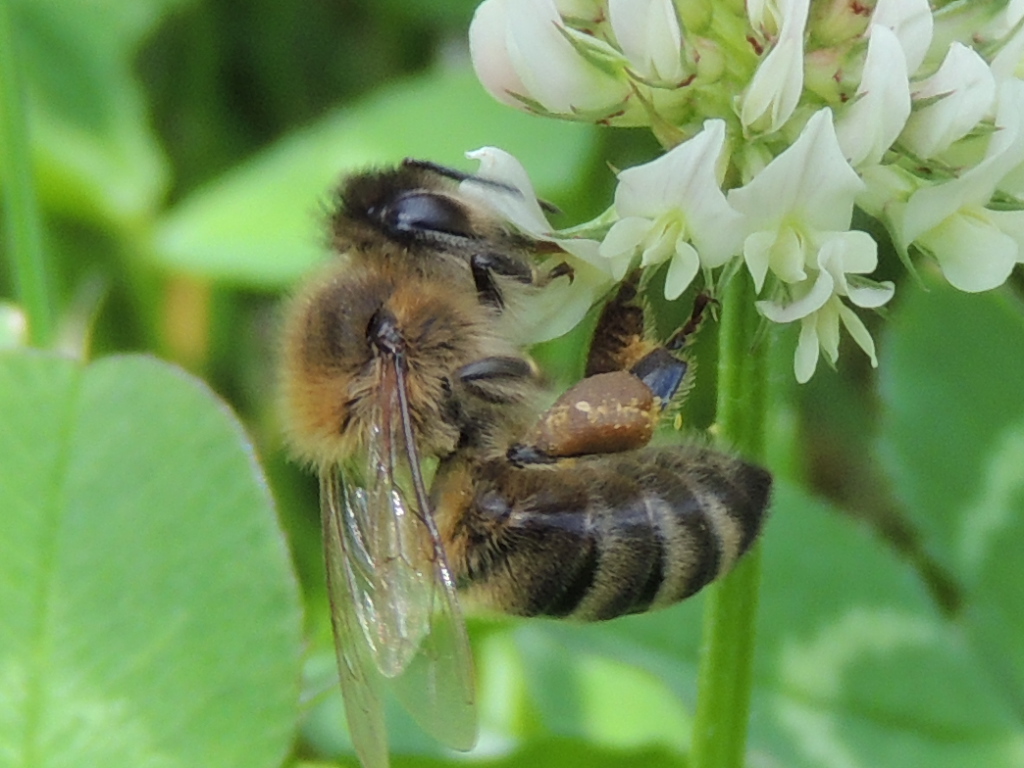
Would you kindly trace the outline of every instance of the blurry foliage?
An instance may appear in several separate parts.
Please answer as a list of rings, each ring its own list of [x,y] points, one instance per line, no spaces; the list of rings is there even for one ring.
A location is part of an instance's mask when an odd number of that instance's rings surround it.
[[[87,365],[36,354],[0,352],[0,765],[324,766],[336,755],[353,765],[336,688],[320,556],[314,481],[283,456],[273,409],[276,306],[282,294],[323,254],[319,219],[335,178],[350,169],[416,155],[468,169],[461,152],[491,143],[516,153],[570,225],[599,212],[611,200],[615,168],[642,161],[654,150],[645,134],[533,119],[494,104],[472,80],[464,40],[473,2],[206,0],[0,0],[11,2],[63,347],[97,361]],[[1024,532],[1024,313],[1012,288],[972,297],[930,283],[903,283],[882,330],[878,375],[855,352],[799,390],[791,383],[792,328],[776,343],[772,444],[779,489],[765,540],[764,581],[749,762],[750,766],[1020,766],[1024,761],[1024,574],[1015,560]],[[700,597],[670,610],[596,626],[480,619],[472,622],[481,691],[483,737],[474,763],[485,765],[685,765],[701,611]],[[299,605],[258,474],[237,427],[206,389],[161,363],[111,353],[150,352],[201,375],[243,417],[268,477],[302,589],[307,652],[302,676],[297,656]],[[698,339],[699,378],[686,419],[699,429],[714,421],[714,323]],[[391,723],[396,766],[453,765],[396,710]],[[537,352],[558,381],[577,373],[587,327]],[[685,304],[655,304],[663,331],[689,312]],[[0,269],[0,297],[12,297],[12,274]]]

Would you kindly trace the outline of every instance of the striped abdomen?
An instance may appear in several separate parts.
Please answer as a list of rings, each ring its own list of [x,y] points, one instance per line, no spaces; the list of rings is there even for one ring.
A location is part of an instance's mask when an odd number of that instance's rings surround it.
[[[771,477],[767,471],[727,455],[698,446],[674,446],[579,458],[545,466],[517,467],[501,460],[441,467],[434,485],[435,506],[454,578],[467,597],[495,610],[518,615],[545,615],[585,620],[600,620],[665,606],[686,598],[728,570],[753,543],[761,529],[770,497]]]

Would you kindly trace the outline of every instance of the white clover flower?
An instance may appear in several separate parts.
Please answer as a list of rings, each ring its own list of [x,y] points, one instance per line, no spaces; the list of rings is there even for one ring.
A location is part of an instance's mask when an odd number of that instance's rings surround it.
[[[758,308],[767,319],[782,323],[802,319],[801,339],[795,364],[798,382],[808,380],[816,365],[818,344],[834,362],[832,337],[838,338],[838,320],[842,319],[862,348],[874,359],[873,345],[863,342],[863,326],[845,319],[850,312],[837,297],[847,297],[860,307],[878,307],[892,297],[894,285],[848,280],[847,274],[868,274],[877,266],[877,244],[864,232],[849,231],[855,197],[865,186],[843,155],[832,122],[831,109],[815,112],[794,144],[766,166],[750,183],[729,193],[728,201],[747,217],[749,233],[743,244],[744,258],[759,294],[770,271],[779,283],[771,300],[758,302]],[[814,341],[814,354],[808,351]]]
[[[965,291],[980,291],[1000,285],[1024,256],[1024,81],[1024,0],[979,0],[933,11],[929,0],[875,0],[857,5],[835,0],[810,8],[810,0],[746,0],[723,4],[705,0],[484,0],[470,32],[475,66],[486,87],[500,99],[529,111],[607,125],[646,125],[669,151],[656,160],[621,172],[612,209],[572,231],[604,232],[603,241],[571,241],[563,247],[596,275],[594,286],[621,279],[633,267],[666,266],[665,296],[676,299],[697,279],[713,286],[739,253],[759,295],[758,309],[770,322],[802,324],[794,367],[799,381],[807,381],[821,356],[835,363],[842,327],[875,363],[874,344],[854,310],[879,307],[892,297],[895,286],[870,279],[878,260],[876,242],[865,232],[850,230],[854,206],[884,225],[908,265],[911,245],[934,257],[949,283]],[[538,207],[518,225],[562,244]]]
[[[837,140],[830,109],[824,108],[812,116],[794,144],[773,160],[744,187],[729,191],[728,202],[747,217],[748,234],[743,245],[744,258],[759,293],[769,270],[785,282],[793,283],[806,279],[805,266],[814,263],[814,254],[807,252],[816,233],[845,231],[849,228],[855,196],[864,188],[863,183],[843,155]]]
[[[885,25],[871,26],[868,49],[856,100],[847,109],[837,123],[836,132],[845,156],[853,166],[877,164],[902,131],[911,110],[911,97],[905,56],[899,41],[894,32]]]
[[[742,239],[742,217],[728,203],[719,185],[715,170],[725,142],[725,123],[720,120],[708,120],[700,133],[654,161],[621,172],[615,195],[615,210],[619,217],[601,244],[600,254],[613,264],[613,273],[619,280],[625,274],[637,252],[641,252],[641,265],[645,267],[670,261],[665,284],[665,298],[675,299],[687,288],[701,268],[712,269],[723,265],[738,252]]]
[[[837,361],[840,320],[871,361],[872,367],[877,367],[874,343],[862,322],[840,299],[845,296],[855,305],[865,308],[877,308],[889,301],[895,291],[892,282],[878,283],[863,279],[855,282],[847,276],[872,273],[878,263],[873,241],[865,232],[851,231],[828,236],[817,249],[816,269],[811,269],[808,279],[793,287],[793,300],[786,304],[776,301],[758,301],[758,309],[768,319],[779,324],[801,320],[801,329],[794,365],[797,381],[804,384],[813,375],[821,349],[833,365]]]
[[[1010,78],[1000,86],[996,121],[997,131],[992,135],[985,158],[979,163],[951,181],[923,188],[913,193],[903,209],[899,221],[901,240],[904,246],[913,242],[934,256],[947,280],[957,288],[970,292],[989,290],[1005,282],[1015,263],[1024,260],[1024,210],[994,210],[988,207],[992,197],[1024,162],[1024,82]]]
[[[780,4],[777,0],[746,0],[745,7],[748,19],[754,31],[759,35],[768,37],[777,35],[781,26],[785,5],[785,0],[781,4],[784,7],[780,9]]]
[[[954,142],[968,134],[989,112],[995,100],[995,80],[987,63],[978,53],[955,41],[950,47],[938,71],[916,87],[913,96],[915,102],[927,101],[927,105],[913,110],[901,135],[901,141],[920,158],[932,158],[944,151]]]
[[[521,108],[533,105],[554,114],[574,116],[578,113],[605,114],[620,108],[631,91],[625,77],[618,77],[584,58],[570,40],[598,47],[599,41],[584,38],[566,27],[553,0],[485,0],[476,11],[469,30],[470,51],[477,76],[490,93],[504,103]],[[610,57],[617,55],[613,49],[603,45],[600,52]]]
[[[1024,0],[1010,0],[997,20],[994,26],[995,36],[1000,39],[1001,45],[990,66],[997,82],[1001,82],[1007,78],[1021,75],[1020,66],[1024,58],[1024,26],[1018,27],[1019,22],[1024,18]]]
[[[514,305],[506,309],[510,325],[523,343],[537,343],[561,336],[577,325],[589,309],[612,286],[613,281],[597,253],[599,244],[595,240],[561,237],[551,226],[544,213],[525,168],[513,155],[495,147],[484,147],[465,154],[469,158],[479,161],[480,165],[474,177],[460,183],[460,193],[485,204],[524,233],[538,240],[555,244],[563,251],[552,258],[554,262],[565,261],[573,268],[573,278],[556,280],[544,289],[536,301],[530,303],[527,314]],[[481,184],[473,179],[486,179],[518,190],[518,195],[488,184]]]
[[[772,49],[760,64],[742,100],[740,118],[745,127],[769,133],[777,131],[790,117],[798,104],[803,89],[804,77],[804,41],[810,0],[778,0],[773,18],[779,19],[780,29],[778,39]]]
[[[650,82],[672,84],[677,84],[685,78],[688,73],[683,61],[682,50],[682,37],[676,10],[671,0],[608,0],[609,20],[617,42],[633,68],[641,77]]]
[[[877,360],[874,343],[866,327],[853,311],[846,307],[837,296],[832,296],[818,311],[801,318],[801,328],[795,357],[794,368],[796,380],[800,383],[808,382],[815,371],[821,350],[833,365],[837,362],[840,331],[840,321],[863,351],[869,356],[872,366],[877,368]]]
[[[905,56],[907,72],[912,75],[917,72],[925,58],[932,40],[934,25],[932,13],[928,0],[878,0],[871,21],[872,26],[883,26],[893,31],[899,41]]]

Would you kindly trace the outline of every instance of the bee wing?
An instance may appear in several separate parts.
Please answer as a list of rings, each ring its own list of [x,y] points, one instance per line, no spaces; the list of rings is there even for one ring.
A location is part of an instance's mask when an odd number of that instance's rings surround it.
[[[325,538],[329,573],[337,571],[330,587],[341,677],[347,708],[352,699],[356,722],[348,715],[354,743],[360,731],[368,755],[387,745],[378,686],[383,677],[416,722],[433,737],[457,749],[470,749],[476,740],[476,714],[471,652],[455,590],[423,484],[406,395],[404,371],[395,359],[384,359],[363,467],[344,466],[333,473],[334,483],[322,493],[336,503],[324,505],[325,520],[334,512],[337,523]]]
[[[402,674],[394,679],[393,686],[397,696],[419,726],[439,740],[456,749],[470,750],[477,740],[477,719],[472,657],[464,621],[456,597],[454,584],[447,566],[442,548],[435,534],[432,540],[434,551],[431,564],[423,564],[434,569],[426,604],[430,606],[430,624],[418,650]]]
[[[350,735],[357,754],[364,768],[387,768],[389,762],[387,738],[381,688],[381,678],[371,650],[365,639],[356,608],[357,558],[362,559],[353,551],[351,539],[346,533],[346,521],[354,515],[352,505],[363,505],[356,489],[347,489],[338,469],[332,468],[321,473],[321,516],[327,580],[340,681]]]

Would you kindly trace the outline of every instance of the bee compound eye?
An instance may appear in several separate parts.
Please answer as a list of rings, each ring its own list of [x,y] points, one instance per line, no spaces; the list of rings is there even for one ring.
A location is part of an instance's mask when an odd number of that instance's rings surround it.
[[[478,497],[476,504],[478,511],[483,518],[489,521],[496,522],[500,522],[506,519],[510,516],[512,509],[507,499],[496,491],[491,490],[484,493]]]
[[[409,192],[399,197],[381,211],[380,217],[384,226],[394,233],[417,235],[437,233],[467,237],[472,229],[465,209],[454,200],[446,196],[428,192]]]

